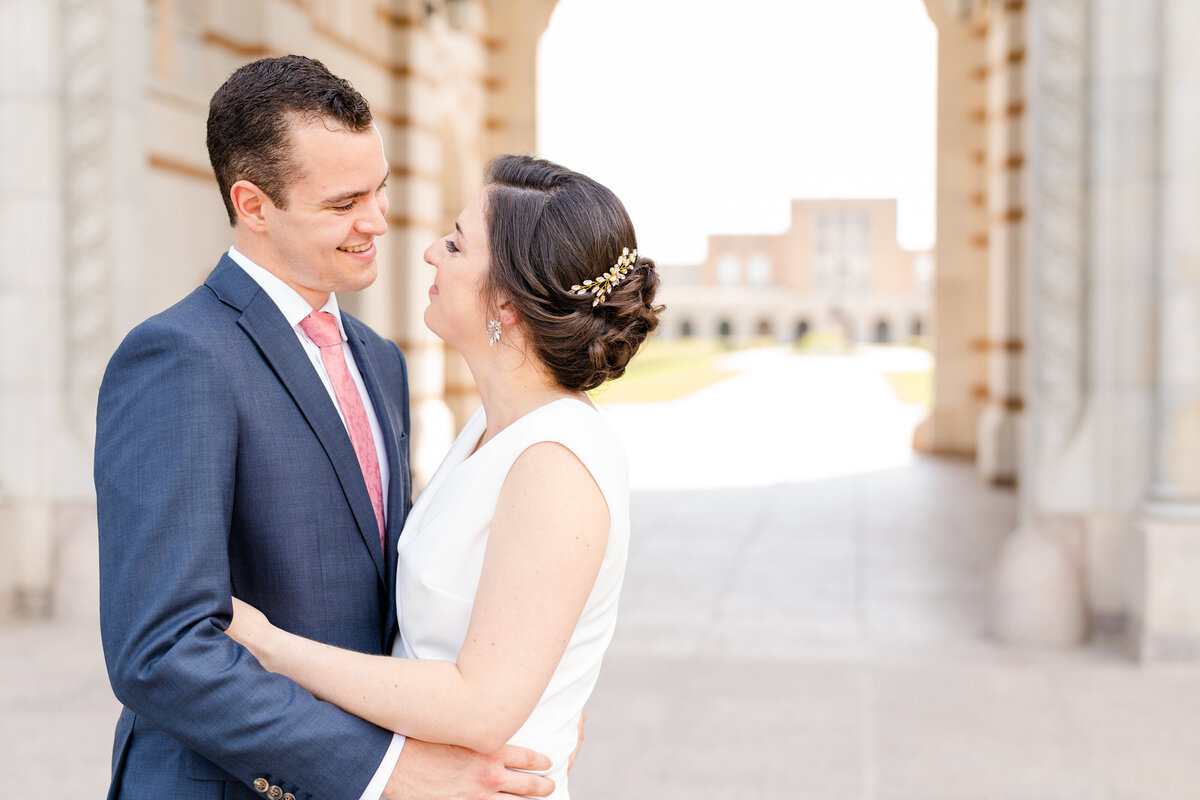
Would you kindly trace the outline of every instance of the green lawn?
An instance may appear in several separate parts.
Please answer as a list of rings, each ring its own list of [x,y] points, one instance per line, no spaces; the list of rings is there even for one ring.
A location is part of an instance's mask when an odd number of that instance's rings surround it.
[[[716,383],[736,373],[714,367],[715,358],[730,349],[717,341],[652,339],[643,346],[622,377],[603,386],[591,393],[597,402],[604,404],[632,402],[658,402],[676,399]],[[897,371],[883,373],[901,403],[930,406],[932,391],[932,372]],[[809,335],[795,351],[812,355],[848,353],[851,349],[837,337]]]
[[[922,372],[884,372],[885,376],[901,403],[922,405],[927,408],[931,407],[932,387],[932,371],[924,371]]]
[[[693,340],[666,340],[652,339],[646,343],[632,361],[622,377],[603,386],[591,393],[597,401],[604,404],[630,402],[658,402],[676,399],[727,378],[735,373],[716,369],[713,365],[714,357],[725,351],[719,343]]]

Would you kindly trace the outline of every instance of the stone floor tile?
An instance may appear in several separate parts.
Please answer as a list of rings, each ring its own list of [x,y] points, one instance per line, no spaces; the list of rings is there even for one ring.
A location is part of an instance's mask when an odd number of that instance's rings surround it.
[[[1044,671],[1035,668],[1000,665],[931,663],[881,663],[873,666],[874,723],[880,797],[923,797],[929,800],[998,797],[1074,798],[1096,791],[1097,783],[1074,728]]]
[[[725,798],[862,797],[861,758],[857,719],[843,710],[860,706],[860,675],[838,664],[765,663],[752,658],[676,660],[672,665],[674,691],[666,691],[669,705],[666,727],[657,731],[627,729],[597,699],[589,713],[589,744],[596,739],[595,750],[582,756],[572,777],[572,790],[582,797],[660,797]],[[637,676],[619,665],[613,671],[621,687],[637,682]],[[626,758],[639,766],[636,776],[622,776],[620,766]],[[609,766],[604,770],[592,767],[592,758]],[[775,702],[762,704],[764,694]],[[598,693],[610,686],[607,680]]]

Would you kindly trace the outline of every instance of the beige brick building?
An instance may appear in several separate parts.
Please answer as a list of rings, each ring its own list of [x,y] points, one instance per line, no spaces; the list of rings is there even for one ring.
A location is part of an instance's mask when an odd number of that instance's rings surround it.
[[[356,86],[370,102],[391,164],[389,234],[380,241],[380,277],[370,290],[340,302],[405,349],[409,363],[414,415],[413,459],[418,479],[429,476],[476,400],[468,371],[421,323],[431,272],[420,256],[430,241],[445,231],[480,183],[483,166],[494,153],[534,151],[536,44],[548,22],[556,0],[355,0],[62,0],[0,4],[0,144],[0,304],[7,321],[0,358],[0,615],[87,612],[95,604],[95,502],[90,469],[96,394],[108,358],[129,328],[178,300],[203,280],[231,239],[204,143],[209,96],[239,65],[256,58],[297,52],[317,58]]]
[[[890,199],[793,199],[790,228],[780,234],[708,236],[708,255],[702,264],[684,267],[664,267],[665,285],[662,297],[668,308],[664,321],[664,335],[732,338],[743,341],[766,337],[778,342],[793,342],[814,331],[835,331],[854,341],[888,342],[907,341],[925,333],[929,306],[928,277],[932,268],[929,254],[901,249],[896,242],[897,201]]]

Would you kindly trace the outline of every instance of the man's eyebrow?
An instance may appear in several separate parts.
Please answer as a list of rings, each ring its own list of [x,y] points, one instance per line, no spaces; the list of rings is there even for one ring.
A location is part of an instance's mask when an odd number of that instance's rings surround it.
[[[321,206],[335,206],[344,205],[348,202],[358,197],[367,195],[372,192],[366,191],[349,191],[342,194],[326,199],[321,202]],[[383,188],[390,176],[390,166],[383,179],[375,191]]]

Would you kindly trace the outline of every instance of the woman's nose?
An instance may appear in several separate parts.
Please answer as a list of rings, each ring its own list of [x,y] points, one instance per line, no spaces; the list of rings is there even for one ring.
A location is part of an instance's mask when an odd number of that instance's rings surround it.
[[[437,265],[436,260],[438,248],[436,246],[439,240],[435,240],[425,249],[423,256],[424,261],[432,266],[436,267]]]

